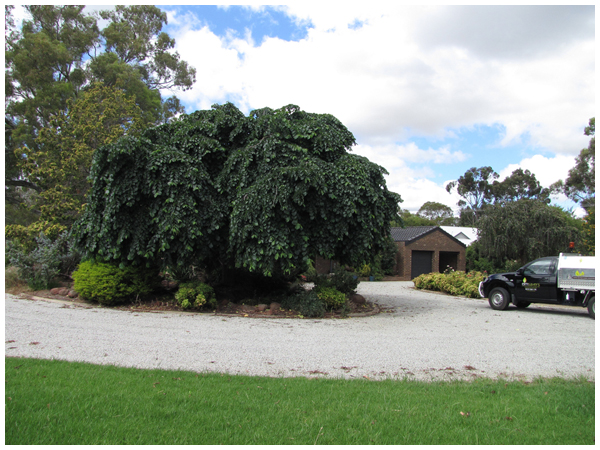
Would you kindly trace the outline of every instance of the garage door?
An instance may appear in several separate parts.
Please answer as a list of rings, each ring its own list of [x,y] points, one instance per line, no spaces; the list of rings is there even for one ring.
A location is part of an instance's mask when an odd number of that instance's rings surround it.
[[[411,279],[412,279],[424,273],[432,273],[432,267],[433,251],[412,251],[412,256]]]

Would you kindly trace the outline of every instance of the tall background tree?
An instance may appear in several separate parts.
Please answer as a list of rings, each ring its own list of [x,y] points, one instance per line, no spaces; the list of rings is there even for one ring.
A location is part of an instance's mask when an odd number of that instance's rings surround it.
[[[469,170],[457,180],[451,182],[446,185],[446,190],[450,193],[454,188],[462,199],[458,201],[458,205],[461,209],[460,216],[460,225],[474,227],[482,215],[484,209],[492,200],[492,181],[498,178],[498,175],[490,166],[478,168],[473,167]]]
[[[417,214],[419,216],[429,220],[435,225],[446,225],[451,226],[455,224],[455,218],[453,214],[453,210],[448,206],[435,201],[428,201],[422,205]]]
[[[27,203],[30,195],[25,195],[25,190],[33,190],[40,194],[51,187],[47,184],[38,185],[37,170],[52,150],[44,147],[49,140],[39,139],[43,129],[53,129],[53,117],[66,117],[74,106],[96,82],[119,91],[140,110],[143,127],[161,124],[184,111],[176,97],[162,98],[160,88],[189,89],[195,81],[195,71],[173,51],[174,40],[160,30],[167,22],[166,14],[154,6],[116,6],[114,10],[101,12],[101,17],[108,21],[105,28],[99,29],[99,15],[86,13],[83,6],[25,5],[31,17],[17,30],[12,19],[12,7],[5,8],[5,121],[7,125],[5,137],[5,180],[7,204]],[[60,133],[67,140],[60,145],[52,144],[54,149],[69,151],[67,133]],[[94,121],[90,126],[107,127],[100,121]],[[54,156],[54,162],[62,159]]]
[[[582,149],[577,157],[575,166],[569,170],[568,176],[565,181],[560,180],[552,185],[553,190],[563,193],[570,199],[580,205],[586,212],[584,219],[583,247],[582,250],[589,254],[595,254],[595,116],[589,120],[589,124],[584,130],[584,134],[591,137],[587,148]]]

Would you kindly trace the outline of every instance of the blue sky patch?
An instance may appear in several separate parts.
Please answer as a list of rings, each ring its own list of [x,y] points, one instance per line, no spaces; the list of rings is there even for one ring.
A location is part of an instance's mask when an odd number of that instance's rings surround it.
[[[283,12],[273,7],[266,6],[258,10],[242,6],[230,6],[226,7],[207,5],[174,6],[168,5],[158,7],[164,10],[175,10],[195,14],[202,24],[207,25],[212,32],[219,36],[224,36],[233,30],[237,36],[242,37],[246,34],[246,30],[250,30],[254,42],[259,46],[267,37],[275,37],[288,41],[298,41],[306,38],[309,29],[312,25],[306,23],[298,24]],[[165,31],[169,32],[168,25]]]

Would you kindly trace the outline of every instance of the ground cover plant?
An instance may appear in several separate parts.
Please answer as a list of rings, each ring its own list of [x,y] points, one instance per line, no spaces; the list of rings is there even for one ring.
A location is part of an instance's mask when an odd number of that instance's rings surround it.
[[[425,290],[440,291],[452,295],[473,298],[479,298],[478,285],[487,275],[483,273],[474,271],[467,273],[460,271],[455,271],[451,270],[446,273],[433,273],[418,275],[413,281],[416,288]]]
[[[241,445],[324,444],[595,444],[595,384],[584,379],[539,379],[532,382],[479,379],[467,382],[421,382],[402,380],[371,381],[365,378],[352,380],[313,378],[276,378],[182,371],[148,370],[23,358],[5,358],[5,444],[218,444]]]

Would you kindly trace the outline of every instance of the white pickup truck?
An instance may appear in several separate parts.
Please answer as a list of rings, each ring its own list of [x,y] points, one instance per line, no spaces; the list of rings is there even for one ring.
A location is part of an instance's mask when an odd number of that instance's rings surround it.
[[[528,307],[531,303],[539,303],[569,305],[583,307],[587,307],[590,316],[595,319],[595,257],[572,254],[560,254],[560,256],[547,257],[538,259],[529,263],[512,273],[505,273],[490,275],[479,284],[479,292],[482,297],[489,299],[489,303],[492,308],[498,310],[505,310],[511,302],[518,308]]]

